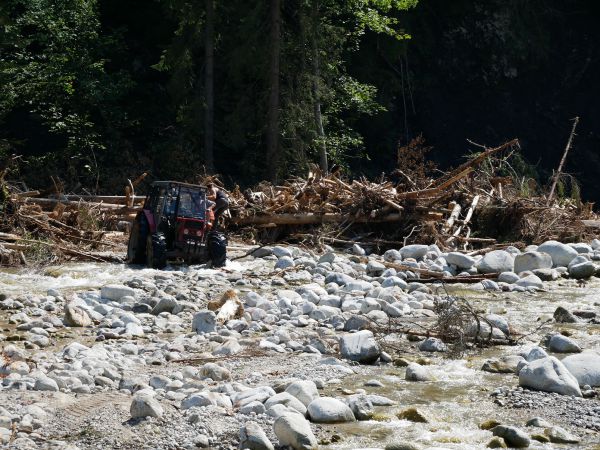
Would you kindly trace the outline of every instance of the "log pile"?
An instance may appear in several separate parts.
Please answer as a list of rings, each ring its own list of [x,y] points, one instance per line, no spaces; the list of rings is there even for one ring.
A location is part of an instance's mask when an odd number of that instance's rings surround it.
[[[493,248],[500,242],[534,243],[550,239],[565,241],[580,239],[590,232],[587,220],[600,226],[589,204],[562,199],[547,203],[548,197],[529,179],[519,176],[511,165],[511,157],[519,148],[519,142],[515,139],[494,148],[485,148],[455,169],[429,180],[414,180],[402,185],[383,178],[380,182],[369,181],[364,178],[345,180],[338,174],[324,174],[314,168],[306,179],[296,178],[276,186],[263,182],[253,189],[242,192],[238,187],[230,194],[232,221],[233,226],[241,228],[250,227],[258,231],[253,234],[262,240],[282,237],[315,243],[351,244],[356,243],[380,247],[404,245],[408,243],[436,243],[442,250],[473,250],[477,247]]]

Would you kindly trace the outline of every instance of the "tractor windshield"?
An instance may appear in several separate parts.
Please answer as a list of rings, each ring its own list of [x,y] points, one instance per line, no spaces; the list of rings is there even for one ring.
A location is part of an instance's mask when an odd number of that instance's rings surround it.
[[[178,216],[182,217],[198,219],[205,219],[206,209],[206,199],[205,194],[203,191],[181,188],[179,196],[179,201]]]

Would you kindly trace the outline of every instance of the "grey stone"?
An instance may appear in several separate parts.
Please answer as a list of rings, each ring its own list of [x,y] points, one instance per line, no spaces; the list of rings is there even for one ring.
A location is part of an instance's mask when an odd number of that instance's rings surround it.
[[[294,261],[291,257],[287,256],[282,256],[284,257],[279,258],[276,264],[275,265],[275,269],[280,270],[296,266],[295,265]]]
[[[55,391],[53,392],[59,391],[59,388],[57,382],[51,378],[47,377],[48,376],[44,376],[36,379],[34,386],[34,390],[41,391]]]
[[[514,256],[510,253],[503,250],[494,250],[484,255],[482,259],[477,262],[475,266],[480,273],[500,273],[509,271],[513,271],[514,263]]]
[[[364,330],[343,336],[340,339],[340,351],[343,358],[366,364],[374,363],[379,358],[381,351],[380,347],[374,337],[372,332],[368,330]]]
[[[120,301],[124,297],[128,296],[133,297],[135,296],[135,291],[131,288],[126,286],[120,285],[110,284],[112,285],[107,285],[101,288],[101,297],[110,300],[116,301]]]
[[[199,373],[201,377],[210,378],[215,381],[223,381],[231,379],[231,374],[229,370],[214,363],[206,363],[200,368]]]
[[[252,413],[256,414],[256,415],[265,413],[266,411],[265,405],[261,402],[257,401],[253,401],[245,405],[238,410],[242,414],[249,415]]]
[[[207,310],[203,310],[194,315],[192,323],[192,331],[193,331],[199,334],[215,332],[216,328],[216,314],[212,311]]]
[[[580,439],[576,436],[570,433],[564,429],[558,426],[553,426],[545,429],[544,433],[549,439],[551,443],[566,444],[572,444],[579,443]]]
[[[543,289],[543,283],[541,279],[535,275],[531,274],[522,278],[515,283],[515,285],[520,286],[525,288],[529,288],[532,287],[538,289]]]
[[[242,426],[240,430],[240,442],[239,447],[240,449],[259,450],[274,450],[274,446],[269,440],[264,431],[257,422],[249,421]]]
[[[562,335],[557,333],[552,336],[549,341],[548,346],[549,350],[553,352],[560,353],[578,353],[582,351],[581,347],[574,341],[568,337]]]
[[[490,359],[485,361],[482,367],[483,371],[494,373],[509,373],[518,374],[518,365],[526,361],[522,356],[516,355],[508,355],[497,359]]]
[[[413,258],[417,260],[422,259],[430,248],[426,245],[416,244],[408,245],[401,247],[400,252],[402,259]]]
[[[551,356],[530,362],[519,371],[519,386],[547,392],[554,392],[565,395],[570,395],[580,397],[582,396],[577,380],[559,360]]]
[[[589,261],[579,263],[575,264],[570,264],[568,267],[568,272],[570,277],[576,279],[584,279],[589,278],[595,274],[596,268],[593,262]]]
[[[547,269],[552,268],[552,257],[548,253],[544,253],[537,251],[530,251],[518,255],[515,257],[514,266],[514,272],[518,274],[525,271],[532,271],[538,269]]]
[[[513,284],[520,280],[520,278],[516,273],[512,272],[503,272],[499,275],[498,280],[500,282],[505,282],[503,283]]]
[[[157,418],[162,417],[164,410],[158,401],[149,395],[145,394],[136,394],[133,399],[130,408],[130,413],[132,418],[157,417]]]
[[[431,381],[432,377],[426,367],[424,367],[417,363],[412,362],[408,365],[406,369],[405,378],[408,381]]]
[[[594,387],[600,386],[600,352],[590,350],[586,350],[579,354],[567,356],[561,361],[564,365],[577,380],[580,386],[588,385]]]
[[[285,406],[289,409],[295,410],[304,416],[306,415],[307,409],[305,405],[297,398],[287,392],[281,392],[269,398],[264,404],[265,408],[268,409],[277,404],[281,404]]]
[[[553,240],[542,243],[538,248],[537,251],[546,253],[551,256],[554,267],[562,266],[567,267],[574,258],[578,256],[578,252],[573,248],[569,246]]]
[[[73,303],[69,303],[65,305],[64,322],[66,326],[75,327],[86,327],[92,325],[92,320],[84,309],[80,307]]]
[[[448,264],[456,265],[460,269],[468,269],[474,266],[476,262],[475,258],[472,257],[459,252],[449,252],[445,258]]]
[[[313,400],[319,397],[319,393],[316,385],[313,381],[307,380],[300,380],[291,383],[286,389],[285,392],[289,393],[300,401],[304,406],[308,406]]]
[[[178,302],[175,298],[171,297],[162,297],[157,304],[152,310],[151,312],[153,315],[157,315],[163,312],[167,312],[172,314],[179,306]]]
[[[351,422],[356,420],[349,406],[337,399],[329,397],[321,397],[312,401],[308,406],[308,414],[312,422],[319,423],[332,423]]]
[[[577,323],[579,320],[573,314],[563,307],[559,306],[555,311],[553,315],[554,318],[557,323]]]
[[[529,436],[523,431],[515,427],[510,426],[498,425],[491,430],[494,436],[502,437],[508,446],[518,448],[525,448],[529,446],[531,442]]]
[[[295,450],[314,450],[318,449],[317,441],[310,427],[310,423],[300,415],[295,413],[285,413],[276,419],[273,426],[273,430],[279,441],[280,445],[284,446],[288,446]]]
[[[370,420],[373,416],[374,412],[374,408],[372,403],[369,399],[367,395],[361,394],[353,395],[348,398],[348,404],[354,416],[358,420]]]
[[[441,340],[437,338],[430,337],[422,341],[419,345],[419,350],[423,351],[432,352],[443,352],[447,351],[447,347]]]

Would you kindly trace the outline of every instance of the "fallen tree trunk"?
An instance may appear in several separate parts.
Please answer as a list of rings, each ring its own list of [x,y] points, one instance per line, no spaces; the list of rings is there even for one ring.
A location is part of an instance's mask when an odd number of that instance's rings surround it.
[[[402,215],[398,213],[391,214],[381,217],[357,216],[353,216],[342,214],[317,214],[307,213],[305,214],[285,214],[271,215],[251,216],[240,218],[235,218],[231,221],[237,225],[259,225],[272,223],[278,225],[306,225],[328,223],[340,223],[344,222],[365,223],[376,223],[393,222],[401,220]]]

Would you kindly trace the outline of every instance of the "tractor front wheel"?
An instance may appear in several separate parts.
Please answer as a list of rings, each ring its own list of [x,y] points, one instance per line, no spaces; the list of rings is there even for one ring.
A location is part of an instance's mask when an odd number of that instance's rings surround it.
[[[207,244],[209,256],[213,267],[221,267],[225,266],[226,262],[227,254],[227,237],[223,233],[213,230],[208,233],[207,238]]]
[[[147,232],[147,223],[143,217],[137,216],[132,225],[128,243],[127,258],[127,262],[133,264],[143,264],[145,260],[145,244]]]
[[[146,243],[146,256],[147,266],[156,269],[161,269],[165,267],[167,262],[166,256],[167,248],[165,236],[159,232],[148,235]]]

